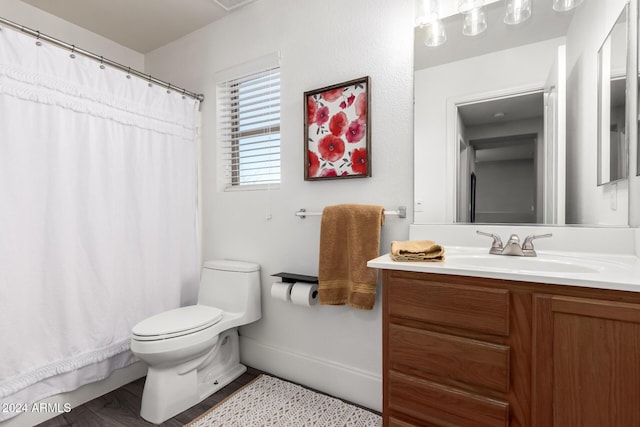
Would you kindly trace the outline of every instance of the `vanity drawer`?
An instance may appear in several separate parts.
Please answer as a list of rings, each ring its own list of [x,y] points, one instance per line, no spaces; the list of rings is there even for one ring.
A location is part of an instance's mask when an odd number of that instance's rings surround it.
[[[403,366],[461,382],[470,385],[483,387],[504,393],[509,392],[509,347],[466,338],[398,325],[389,324],[389,360],[391,369],[401,370]]]
[[[499,289],[435,282],[429,282],[395,275],[389,284],[390,288],[388,294],[388,310],[391,315],[424,321],[437,324],[490,333],[503,336],[509,336],[509,291],[505,289]]]
[[[404,421],[394,417],[390,417],[389,420],[389,427],[420,427],[418,425]]]
[[[505,402],[480,396],[393,371],[389,371],[389,398],[388,405],[389,409],[402,413],[425,422],[444,425],[453,425],[461,427],[497,427],[509,425],[509,405]]]

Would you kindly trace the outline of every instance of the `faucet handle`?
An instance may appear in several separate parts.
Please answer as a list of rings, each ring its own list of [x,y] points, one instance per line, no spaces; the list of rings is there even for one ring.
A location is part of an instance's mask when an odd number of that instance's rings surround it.
[[[552,233],[546,233],[548,234],[534,235],[530,235],[526,237],[522,245],[522,249],[525,250],[534,250],[534,247],[532,241],[535,239],[552,237]]]
[[[490,251],[491,254],[499,254],[501,253],[503,248],[503,244],[501,239],[498,235],[491,233],[484,232],[477,230],[476,229],[476,233],[479,235],[490,237],[493,239],[492,245]]]

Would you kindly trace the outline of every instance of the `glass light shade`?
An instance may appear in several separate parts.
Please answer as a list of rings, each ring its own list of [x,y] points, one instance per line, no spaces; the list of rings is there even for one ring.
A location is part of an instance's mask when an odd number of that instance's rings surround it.
[[[581,4],[583,0],[553,0],[553,10],[556,11],[561,12],[570,10],[576,7]]]
[[[504,24],[514,25],[519,24],[525,21],[530,18],[531,14],[531,0],[506,0],[506,12],[504,20]]]
[[[425,26],[426,31],[424,43],[426,46],[433,47],[439,46],[445,43],[447,38],[444,26],[440,20],[436,20]]]
[[[463,28],[462,33],[466,36],[474,36],[478,35],[483,32],[487,29],[487,21],[485,12],[483,7],[478,7],[480,8],[475,8],[463,14]]]
[[[483,6],[484,6],[484,0],[459,0],[458,3],[458,11],[461,13],[465,13],[469,12],[473,9],[479,8]]]
[[[438,0],[416,0],[415,5],[415,25],[421,27],[435,21],[439,19],[439,5]]]

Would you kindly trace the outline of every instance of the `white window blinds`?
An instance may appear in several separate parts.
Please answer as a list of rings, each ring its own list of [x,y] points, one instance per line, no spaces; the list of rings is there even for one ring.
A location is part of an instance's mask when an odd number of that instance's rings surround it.
[[[219,82],[217,86],[217,121],[220,158],[222,165],[224,186],[224,190],[241,189],[249,189],[268,184],[279,184],[280,180],[280,75],[279,66],[270,66],[257,72],[247,73],[241,76]]]

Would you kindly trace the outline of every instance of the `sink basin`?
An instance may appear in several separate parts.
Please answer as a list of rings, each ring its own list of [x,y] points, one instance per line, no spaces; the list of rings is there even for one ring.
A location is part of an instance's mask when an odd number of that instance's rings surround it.
[[[469,268],[480,270],[489,269],[493,271],[500,270],[510,272],[539,273],[596,273],[602,270],[604,267],[582,260],[565,257],[529,257],[507,256],[484,254],[454,254],[448,254],[445,260],[445,264],[450,267]]]

